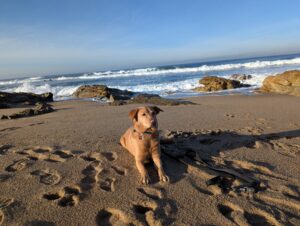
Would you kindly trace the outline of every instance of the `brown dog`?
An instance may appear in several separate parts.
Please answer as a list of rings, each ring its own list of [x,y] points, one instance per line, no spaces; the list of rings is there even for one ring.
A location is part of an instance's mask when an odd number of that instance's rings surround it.
[[[121,145],[131,153],[135,158],[137,168],[141,175],[141,180],[143,184],[148,184],[150,179],[144,165],[145,162],[151,158],[153,159],[153,161],[157,168],[160,181],[166,182],[170,180],[164,172],[160,156],[160,149],[158,129],[158,125],[156,117],[157,114],[163,110],[155,106],[148,107],[141,107],[134,109],[129,112],[129,116],[133,122],[133,127],[131,127],[121,136],[120,141]]]

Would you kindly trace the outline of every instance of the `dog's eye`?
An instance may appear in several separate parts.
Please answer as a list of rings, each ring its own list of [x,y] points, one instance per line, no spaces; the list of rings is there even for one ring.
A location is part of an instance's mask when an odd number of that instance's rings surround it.
[[[145,112],[144,114],[143,112],[142,116],[146,116]]]

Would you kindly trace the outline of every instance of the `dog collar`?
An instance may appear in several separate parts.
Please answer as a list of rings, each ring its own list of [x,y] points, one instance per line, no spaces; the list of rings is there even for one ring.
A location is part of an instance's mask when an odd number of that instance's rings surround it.
[[[154,132],[146,131],[142,133],[147,134],[148,134],[152,135],[158,132]]]
[[[144,134],[151,135],[152,138],[157,138],[159,133],[158,131],[153,132],[147,131],[146,131],[142,133],[136,130],[136,129],[132,130],[137,133],[138,133],[140,141],[141,140],[145,139],[144,138]]]

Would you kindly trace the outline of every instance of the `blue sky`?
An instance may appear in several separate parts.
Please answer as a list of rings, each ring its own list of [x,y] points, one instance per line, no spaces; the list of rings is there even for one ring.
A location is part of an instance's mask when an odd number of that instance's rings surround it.
[[[129,0],[71,0],[52,0],[48,1],[34,0],[0,0],[0,78],[18,76],[28,76],[92,71],[177,63],[196,62],[201,60],[295,53],[300,53],[300,1],[296,0],[164,0],[157,1]]]

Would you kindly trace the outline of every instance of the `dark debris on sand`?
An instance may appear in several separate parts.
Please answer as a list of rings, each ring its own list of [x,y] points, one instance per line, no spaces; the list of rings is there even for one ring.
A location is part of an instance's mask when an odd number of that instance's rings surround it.
[[[175,99],[171,99],[163,98],[158,95],[152,94],[139,94],[133,97],[133,98],[126,101],[120,101],[116,102],[116,101],[113,102],[109,105],[114,105],[133,104],[143,104],[162,105],[172,106],[181,105],[194,105],[195,103],[188,101]]]
[[[51,107],[52,106],[46,103],[38,102],[34,105],[36,106],[33,108],[26,109],[17,113],[14,113],[10,115],[2,115],[1,119],[15,119],[20,118],[33,116],[48,113],[52,112],[55,110]]]

